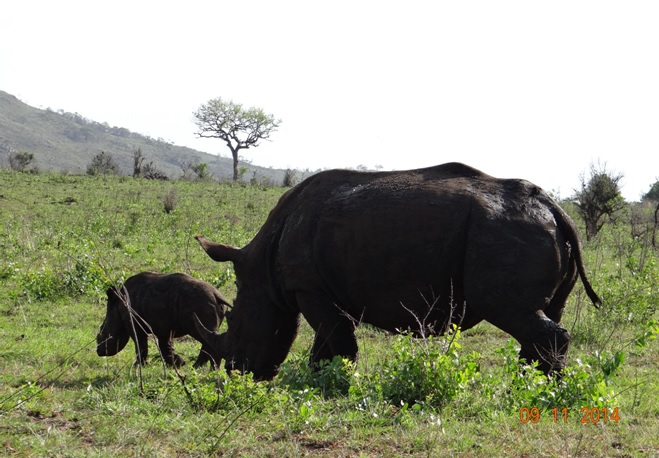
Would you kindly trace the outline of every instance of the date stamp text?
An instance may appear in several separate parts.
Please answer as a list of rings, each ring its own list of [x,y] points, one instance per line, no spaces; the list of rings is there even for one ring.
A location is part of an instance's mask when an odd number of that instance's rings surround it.
[[[585,407],[581,407],[579,412],[580,418],[580,423],[585,424],[591,424],[615,422],[616,423],[620,421],[620,413],[618,407],[611,408]],[[520,409],[519,416],[521,423],[538,423],[542,417],[542,413],[538,407],[524,407]],[[567,423],[572,413],[567,407],[561,408],[555,407],[548,412],[554,423],[562,422]]]

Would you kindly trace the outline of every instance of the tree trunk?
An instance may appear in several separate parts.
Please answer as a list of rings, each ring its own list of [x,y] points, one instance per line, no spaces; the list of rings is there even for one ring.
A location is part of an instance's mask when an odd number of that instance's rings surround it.
[[[659,226],[659,203],[658,203],[654,213],[654,224],[652,238],[652,246],[656,248],[657,247],[656,238],[657,229]]]
[[[587,243],[589,241],[597,235],[598,231],[597,223],[595,222],[591,219],[586,219],[585,222],[586,235],[586,239]]]
[[[238,149],[231,148],[232,155],[233,159],[233,180],[234,182],[238,181],[239,177],[238,164],[239,159],[238,154]]]

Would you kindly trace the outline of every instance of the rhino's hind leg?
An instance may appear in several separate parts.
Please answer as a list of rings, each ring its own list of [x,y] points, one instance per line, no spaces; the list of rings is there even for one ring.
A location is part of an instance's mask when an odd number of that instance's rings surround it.
[[[528,363],[535,361],[539,362],[538,368],[548,375],[560,372],[566,366],[566,356],[571,338],[567,330],[557,325],[555,332],[549,333],[544,340],[537,338],[535,342],[527,343],[522,343],[522,345],[519,356]]]
[[[520,316],[511,321],[497,320],[488,321],[514,337],[521,344],[520,358],[525,360],[529,364],[534,361],[538,361],[540,370],[547,375],[559,372],[566,366],[566,356],[571,338],[567,330],[548,318],[541,310],[530,314]]]
[[[355,325],[352,318],[348,316],[335,304],[321,295],[298,292],[296,296],[298,307],[315,332],[315,338],[310,357],[310,364],[315,367],[321,360],[330,360],[335,356],[341,356],[355,362],[357,358],[358,348],[355,333]]]

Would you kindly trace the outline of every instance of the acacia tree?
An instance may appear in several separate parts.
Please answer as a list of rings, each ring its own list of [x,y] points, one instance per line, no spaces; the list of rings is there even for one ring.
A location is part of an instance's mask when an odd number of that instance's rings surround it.
[[[253,107],[248,109],[243,108],[242,104],[237,104],[231,101],[225,101],[220,98],[215,98],[200,106],[198,110],[193,113],[198,130],[196,134],[201,138],[218,138],[225,141],[231,152],[233,160],[233,178],[236,182],[239,177],[238,163],[240,150],[258,146],[260,141],[269,139],[270,135],[278,128],[282,120],[276,120],[273,115],[265,114],[262,109]]]
[[[596,235],[607,221],[613,218],[615,212],[623,208],[625,203],[620,191],[619,184],[624,175],[620,174],[614,174],[606,170],[605,166],[597,166],[591,165],[590,178],[587,183],[585,176],[581,175],[581,190],[577,191],[573,199],[584,222],[586,227],[586,238],[589,240]]]

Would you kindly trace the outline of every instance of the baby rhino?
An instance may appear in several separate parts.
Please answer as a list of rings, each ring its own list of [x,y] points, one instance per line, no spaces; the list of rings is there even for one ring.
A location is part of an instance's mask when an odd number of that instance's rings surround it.
[[[137,355],[137,363],[142,364],[146,362],[148,353],[148,334],[155,334],[160,352],[166,364],[179,367],[185,364],[184,360],[173,350],[172,337],[190,336],[202,343],[202,348],[193,367],[200,367],[209,362],[215,370],[222,357],[203,341],[195,326],[194,315],[198,317],[200,321],[207,329],[217,331],[226,313],[228,303],[216,288],[209,284],[182,273],[165,274],[144,272],[128,278],[122,287],[112,287],[108,289],[107,314],[97,336],[97,355],[102,356],[113,356],[123,349],[131,337],[134,341]]]

